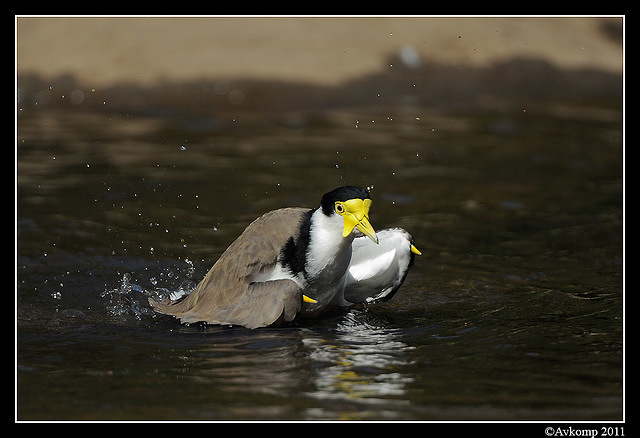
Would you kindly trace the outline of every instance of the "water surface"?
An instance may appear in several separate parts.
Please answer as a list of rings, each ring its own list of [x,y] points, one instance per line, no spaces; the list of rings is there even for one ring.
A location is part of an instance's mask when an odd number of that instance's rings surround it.
[[[255,117],[196,118],[177,115],[137,115],[49,110],[19,115],[17,143],[17,419],[22,420],[357,420],[621,420],[623,411],[623,196],[621,112],[614,107],[574,105],[499,111],[430,111],[407,105],[387,110],[358,108],[289,115],[266,123]],[[394,300],[276,329],[248,330],[236,327],[182,326],[169,317],[154,315],[147,303],[147,296],[193,288],[232,240],[259,214],[285,206],[315,206],[323,193],[345,183],[369,187],[374,201],[370,217],[374,227],[401,226],[412,232],[422,253]]]

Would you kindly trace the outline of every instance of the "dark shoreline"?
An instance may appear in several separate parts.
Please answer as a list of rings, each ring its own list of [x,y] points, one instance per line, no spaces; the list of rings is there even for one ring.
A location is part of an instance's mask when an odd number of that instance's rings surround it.
[[[622,75],[594,69],[560,69],[543,60],[516,59],[495,64],[488,68],[453,67],[434,64],[425,64],[418,67],[405,66],[398,59],[389,59],[387,64],[391,66],[383,72],[364,76],[337,86],[326,86],[300,82],[271,81],[235,79],[205,79],[179,82],[169,81],[150,86],[131,83],[94,89],[88,84],[81,83],[72,75],[50,78],[33,75],[18,75],[18,115],[50,109],[78,110],[94,112],[147,116],[186,114],[204,116],[224,113],[277,115],[292,112],[316,111],[363,107],[416,107],[440,110],[505,109],[520,108],[525,109],[538,103],[571,102],[582,105],[616,107],[621,105],[624,92]]]

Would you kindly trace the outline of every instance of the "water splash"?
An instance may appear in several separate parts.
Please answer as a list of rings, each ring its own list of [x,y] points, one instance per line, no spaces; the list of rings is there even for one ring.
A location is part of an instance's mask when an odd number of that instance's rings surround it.
[[[135,280],[133,272],[125,272],[116,288],[103,291],[100,296],[104,300],[109,315],[119,320],[136,320],[141,321],[147,318],[154,318],[158,315],[152,310],[148,302],[149,297],[160,301],[169,300],[176,300],[190,293],[197,284],[193,279],[195,268],[189,259],[185,259],[186,267],[169,267],[148,279],[148,284],[143,280]]]

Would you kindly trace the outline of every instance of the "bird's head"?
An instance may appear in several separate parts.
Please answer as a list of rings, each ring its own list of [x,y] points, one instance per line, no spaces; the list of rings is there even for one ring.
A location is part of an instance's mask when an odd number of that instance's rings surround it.
[[[348,186],[344,186],[336,189],[323,195],[321,202],[321,207],[324,214],[328,216],[337,215],[342,217],[344,225],[342,234],[344,238],[350,235],[355,228],[368,237],[377,244],[378,240],[374,229],[369,221],[369,211],[372,201],[368,191],[360,187]]]

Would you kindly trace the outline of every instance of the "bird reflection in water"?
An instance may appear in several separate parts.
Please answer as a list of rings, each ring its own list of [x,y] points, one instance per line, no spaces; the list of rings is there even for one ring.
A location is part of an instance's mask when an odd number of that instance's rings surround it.
[[[404,366],[410,365],[411,361],[406,352],[414,348],[401,341],[398,331],[379,325],[366,312],[352,311],[345,315],[331,336],[321,337],[319,333],[308,330],[303,330],[304,335],[303,342],[308,351],[316,373],[314,381],[316,390],[307,395],[319,400],[355,403],[354,410],[345,410],[343,416],[347,419],[361,418],[367,415],[367,409],[377,411],[376,405],[385,406],[407,404],[406,394],[407,386],[414,380],[402,372]],[[318,408],[309,415],[324,416],[322,409]],[[372,417],[381,414],[371,412]],[[333,407],[330,412],[336,412]]]

